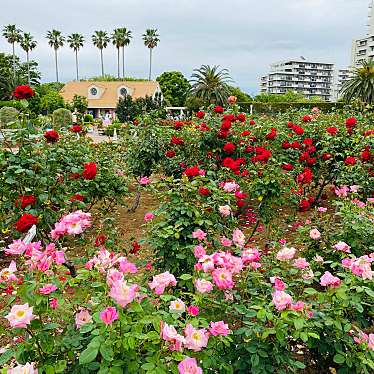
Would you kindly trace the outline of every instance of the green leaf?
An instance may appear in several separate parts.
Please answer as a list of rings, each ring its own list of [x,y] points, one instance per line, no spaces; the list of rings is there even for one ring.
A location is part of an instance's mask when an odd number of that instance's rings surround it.
[[[82,352],[79,358],[79,363],[82,365],[89,363],[95,360],[96,357],[98,353],[99,349],[98,347],[92,347],[89,346]]]
[[[105,360],[108,361],[112,361],[113,359],[113,350],[111,346],[106,342],[100,346],[100,353]]]
[[[188,280],[192,278],[192,275],[188,274],[182,274],[179,278],[183,280]]]
[[[151,370],[156,366],[152,363],[146,363],[142,365],[141,368],[145,370]]]
[[[296,329],[297,330],[301,330],[303,328],[304,324],[304,320],[301,318],[297,318],[299,319],[294,320],[294,325]]]
[[[0,356],[0,366],[4,366],[9,360],[15,356],[15,351],[14,349],[10,349],[6,351]]]
[[[257,313],[257,318],[262,319],[264,319],[266,315],[266,313],[265,309],[260,309]]]
[[[333,357],[333,361],[336,363],[341,364],[345,362],[345,357],[341,354],[337,353],[339,354],[337,354]]]
[[[63,373],[66,367],[66,363],[67,364],[65,360],[61,360],[57,361],[57,362],[55,366],[55,372],[58,373]]]

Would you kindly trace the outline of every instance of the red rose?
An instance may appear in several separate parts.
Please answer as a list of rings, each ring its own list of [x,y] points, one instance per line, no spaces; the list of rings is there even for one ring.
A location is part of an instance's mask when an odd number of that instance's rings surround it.
[[[309,138],[305,138],[303,141],[303,145],[308,146],[309,146],[309,147],[313,145],[313,139]]]
[[[294,132],[298,135],[303,135],[304,131],[304,129],[302,127],[295,125],[293,127]]]
[[[374,129],[369,129],[371,130],[368,130],[364,132],[364,136],[369,136],[374,134]]]
[[[23,214],[15,224],[15,226],[16,230],[22,233],[23,233],[29,230],[35,223],[35,226],[38,222],[38,218],[31,214]]]
[[[287,139],[286,142],[285,140],[282,144],[282,148],[284,149],[287,149],[291,148],[291,145]]]
[[[246,118],[247,117],[243,114],[238,114],[236,118],[237,120],[241,122],[245,122]]]
[[[294,141],[291,145],[291,148],[294,149],[300,149],[301,146],[299,142],[298,141]]]
[[[75,132],[73,133],[78,133],[82,131],[82,127],[79,125],[73,125],[70,129],[70,131]]]
[[[346,126],[349,127],[354,127],[357,123],[357,119],[355,117],[351,117],[351,118],[346,119]]]
[[[34,96],[35,94],[35,93],[31,87],[27,85],[20,85],[15,88],[12,95],[17,99],[21,100],[24,99],[28,99]]]
[[[220,106],[216,106],[214,109],[214,112],[218,114],[222,114],[224,112],[224,108]]]
[[[266,139],[271,140],[275,139],[277,134],[277,132],[276,128],[271,128],[271,131],[266,135]]]
[[[225,121],[222,121],[221,128],[222,131],[226,131],[230,130],[230,129],[232,125],[231,121],[227,120],[223,120]]]
[[[311,169],[309,168],[304,168],[304,171],[300,174],[298,175],[297,179],[298,183],[305,184],[309,184],[313,179],[313,173]]]
[[[227,137],[229,133],[228,131],[220,130],[217,136],[219,137],[217,138],[221,138],[223,139],[227,138]]]
[[[236,150],[236,146],[233,143],[229,142],[224,145],[223,150],[227,153],[232,153]]]
[[[223,120],[227,120],[231,122],[235,121],[236,118],[234,114],[227,114],[223,116]]]
[[[367,146],[361,154],[361,160],[365,162],[370,161],[370,160],[372,157],[370,150],[370,147]]]
[[[53,143],[59,140],[59,134],[54,130],[49,130],[44,133],[44,138],[48,141],[46,142]]]
[[[301,200],[299,204],[299,208],[301,212],[305,212],[305,211],[309,210],[309,209],[311,205],[309,201],[304,199],[302,200]]]
[[[133,119],[133,125],[138,126],[139,122],[136,118],[134,121]]]
[[[175,157],[176,156],[176,152],[174,150],[170,150],[166,152],[165,155],[166,157],[171,158]]]
[[[20,195],[17,200],[16,205],[18,207],[20,203],[21,205],[21,209],[23,209],[30,205],[32,205],[36,203],[36,198],[32,195]]]
[[[211,193],[209,189],[205,187],[200,187],[198,191],[201,196],[209,196]]]
[[[303,117],[302,120],[304,122],[308,122],[312,121],[312,117],[308,115],[307,115]]]
[[[82,174],[83,178],[87,180],[91,180],[95,179],[97,172],[97,167],[96,163],[92,162],[90,162],[84,164],[84,170]]]
[[[356,161],[355,157],[351,156],[348,156],[345,160],[345,162],[344,160],[345,165],[355,165],[356,163]]]
[[[245,205],[245,200],[241,199],[237,200],[236,204],[238,208],[243,208]]]
[[[185,175],[189,177],[194,177],[199,175],[199,167],[197,166],[192,166],[194,167],[187,168],[185,169],[184,174]]]
[[[203,111],[199,111],[196,113],[196,117],[200,119],[204,118],[205,114]]]
[[[250,122],[250,125],[255,125],[256,124],[255,120],[250,120],[249,124]]]
[[[176,121],[174,124],[174,129],[178,130],[182,128],[183,126],[183,122],[179,121]]]
[[[338,129],[335,127],[329,127],[326,129],[327,133],[329,133],[331,135],[336,135],[338,133]]]
[[[325,161],[326,161],[334,156],[330,153],[325,153],[322,155],[322,159]]]
[[[250,131],[248,130],[246,130],[242,132],[241,135],[243,137],[250,135]]]
[[[171,140],[171,144],[178,145],[183,145],[184,143],[184,142],[183,138],[178,137],[174,136],[172,136]]]
[[[285,164],[281,166],[282,168],[283,169],[287,171],[290,171],[294,169],[292,168],[294,168],[292,164],[288,163],[289,164]]]
[[[293,128],[295,126],[293,122],[288,122],[287,125],[288,128]]]
[[[69,199],[70,202],[81,201],[83,202],[84,200],[84,196],[82,196],[82,195],[78,193],[74,195]]]
[[[139,244],[137,243],[139,242],[134,241],[136,242],[131,243],[132,249],[130,250],[130,254],[137,254],[140,250],[141,248]]]
[[[97,237],[95,240],[95,246],[98,247],[105,244],[106,238],[106,236],[102,234],[98,236]]]

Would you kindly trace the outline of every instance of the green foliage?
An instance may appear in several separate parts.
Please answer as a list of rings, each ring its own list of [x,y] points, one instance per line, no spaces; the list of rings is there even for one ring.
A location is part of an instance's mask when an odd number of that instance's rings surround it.
[[[75,94],[72,101],[69,103],[68,104],[69,107],[72,112],[76,110],[80,113],[82,114],[87,110],[88,106],[88,101],[86,97],[78,95]]]
[[[19,116],[19,112],[16,108],[3,106],[0,110],[0,126],[1,124],[4,128],[8,123],[17,121]]]
[[[49,113],[51,113],[60,108],[64,108],[65,105],[64,100],[60,94],[56,91],[55,90],[51,90],[44,95],[40,98],[40,106],[41,110],[46,111]]]
[[[237,97],[237,102],[240,106],[240,103],[246,103],[253,100],[252,99],[251,96],[245,92],[242,91],[239,87],[229,86],[230,94],[230,96],[234,96]]]
[[[90,114],[85,114],[83,117],[83,121],[86,123],[92,123],[94,120],[93,116]]]
[[[297,102],[308,102],[304,95],[295,91],[289,91],[284,94],[272,94],[262,93],[258,95],[254,98],[254,101],[264,103],[276,103]],[[321,101],[323,100],[318,100]]]
[[[105,76],[97,76],[85,79],[80,79],[80,81],[136,81],[143,82],[148,81],[147,79],[130,77],[119,78],[108,74],[103,75]]]
[[[67,109],[63,108],[60,108],[53,111],[53,121],[54,127],[59,128],[69,128],[72,124],[72,116],[71,112]]]
[[[157,77],[156,81],[159,82],[162,93],[165,101],[168,106],[184,106],[189,89],[190,90],[191,86],[188,81],[181,72],[175,71],[165,72],[158,77]]]

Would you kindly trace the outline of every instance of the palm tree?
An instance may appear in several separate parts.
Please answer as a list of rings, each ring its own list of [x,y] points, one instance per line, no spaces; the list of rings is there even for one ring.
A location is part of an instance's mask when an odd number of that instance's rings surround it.
[[[113,45],[117,48],[117,68],[118,78],[120,78],[120,48],[122,48],[124,44],[124,40],[123,29],[121,28],[116,28],[118,29],[114,29],[114,31],[111,37]]]
[[[95,31],[92,37],[93,44],[100,50],[101,60],[101,64],[102,76],[104,76],[104,72],[103,55],[103,49],[107,47],[107,46],[110,41],[110,39],[106,31]]]
[[[59,82],[58,67],[58,58],[57,53],[58,49],[64,45],[65,38],[62,35],[61,31],[59,31],[54,29],[52,30],[47,32],[47,36],[46,37],[48,40],[48,44],[52,47],[53,47],[55,54],[55,63],[56,77],[56,81]]]
[[[227,97],[230,95],[229,84],[233,82],[229,74],[227,69],[219,69],[219,66],[210,67],[209,65],[203,65],[198,69],[194,69],[190,82],[192,83],[191,92],[195,97],[202,99],[205,103],[225,104],[227,101]]]
[[[21,30],[16,28],[16,25],[8,25],[3,28],[3,36],[7,39],[8,43],[12,44],[13,64],[13,78],[15,78],[16,67],[15,54],[15,43],[16,43],[20,42],[21,38]]]
[[[84,36],[78,33],[72,33],[72,34],[68,36],[67,41],[69,43],[69,47],[73,49],[75,53],[76,73],[76,79],[78,82],[79,78],[78,59],[78,52],[80,49],[84,44]]]
[[[148,48],[149,48],[150,54],[149,76],[149,80],[151,80],[152,66],[152,52],[153,48],[155,48],[160,40],[158,37],[160,36],[157,33],[157,29],[147,29],[145,33],[145,34],[142,35],[144,41],[144,45]]]
[[[341,92],[344,100],[349,101],[356,98],[361,100],[366,103],[374,103],[374,63],[373,59],[369,59],[368,61],[364,61],[361,67],[354,69],[351,80],[346,81],[342,87]]]
[[[123,30],[124,42],[122,46],[122,77],[125,78],[125,46],[127,46],[130,44],[132,37],[132,32],[126,28],[125,27],[121,29]]]
[[[20,45],[21,47],[26,53],[27,67],[28,83],[30,86],[30,75],[29,56],[29,52],[33,50],[37,45],[37,43],[34,39],[32,35],[29,33],[24,33],[21,38]]]

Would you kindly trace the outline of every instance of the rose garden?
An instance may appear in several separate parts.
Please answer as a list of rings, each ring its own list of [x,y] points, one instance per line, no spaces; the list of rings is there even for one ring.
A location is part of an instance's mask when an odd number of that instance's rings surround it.
[[[374,373],[374,296],[372,263],[374,259],[374,112],[353,105],[328,111],[321,109],[295,109],[273,115],[249,114],[231,98],[222,106],[212,105],[193,113],[189,121],[162,120],[158,110],[152,110],[123,123],[118,129],[119,140],[95,144],[89,136],[83,114],[73,125],[69,112],[63,120],[50,122],[44,117],[28,117],[27,102],[34,93],[29,87],[18,87],[13,94],[25,108],[15,115],[12,132],[3,124],[0,129],[4,139],[0,153],[0,205],[1,255],[0,272],[1,308],[0,321],[1,343],[0,365],[3,373],[186,373]]]

